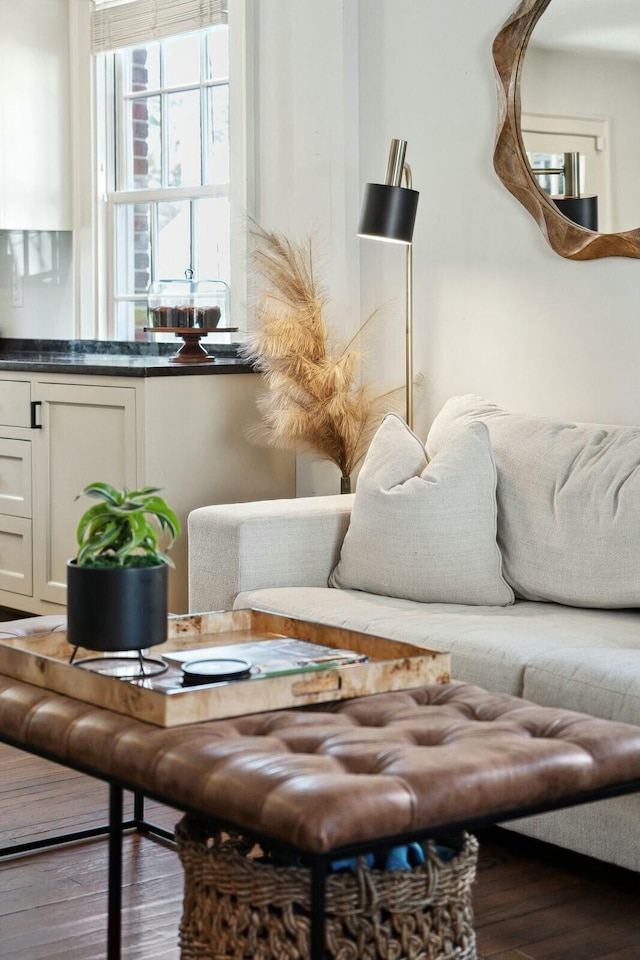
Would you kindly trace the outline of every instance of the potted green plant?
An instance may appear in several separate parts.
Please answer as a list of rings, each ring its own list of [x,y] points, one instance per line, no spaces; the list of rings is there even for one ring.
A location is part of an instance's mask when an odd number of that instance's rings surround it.
[[[67,637],[72,646],[103,651],[119,651],[140,650],[165,642],[167,637],[168,591],[168,566],[175,566],[166,553],[180,533],[180,524],[175,514],[158,494],[160,488],[148,486],[136,491],[120,490],[105,482],[93,482],[83,489],[83,494],[100,500],[83,514],[77,528],[78,554],[67,565]]]

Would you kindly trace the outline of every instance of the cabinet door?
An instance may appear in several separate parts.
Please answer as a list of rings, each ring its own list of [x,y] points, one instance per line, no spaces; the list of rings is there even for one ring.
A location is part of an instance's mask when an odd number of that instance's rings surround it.
[[[32,485],[31,464],[31,441],[0,438],[0,514],[31,518],[32,513],[31,508],[32,499],[31,494]]]
[[[4,516],[0,515],[0,590],[23,596],[32,596],[32,521],[21,517]]]
[[[0,379],[0,424],[4,426],[11,426],[29,428],[31,424],[31,384],[27,381]]]
[[[109,387],[40,382],[35,385],[36,398],[41,402],[42,434],[35,450],[34,555],[34,591],[39,599],[66,604],[66,561],[77,554],[76,531],[79,518],[92,503],[88,498],[78,497],[87,484],[97,480],[136,489],[136,388]]]
[[[0,165],[0,228],[12,230],[72,230],[71,191],[72,182],[70,149],[69,4],[66,0],[0,0],[0,129],[2,148],[2,161]]]

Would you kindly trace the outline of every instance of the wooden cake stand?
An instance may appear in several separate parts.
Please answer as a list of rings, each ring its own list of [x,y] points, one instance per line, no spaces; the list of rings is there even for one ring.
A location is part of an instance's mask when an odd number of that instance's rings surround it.
[[[153,327],[144,327],[144,332],[161,333],[173,333],[185,341],[176,354],[169,358],[169,362],[184,363],[192,363],[215,362],[215,357],[207,353],[200,343],[200,339],[214,332],[236,332],[238,327],[164,327],[157,326]]]

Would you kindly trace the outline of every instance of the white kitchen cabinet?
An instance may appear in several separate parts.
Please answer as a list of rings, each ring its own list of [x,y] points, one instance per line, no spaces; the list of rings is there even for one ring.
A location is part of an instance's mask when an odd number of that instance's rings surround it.
[[[74,534],[80,514],[92,504],[89,500],[77,501],[78,494],[92,481],[100,480],[135,489],[137,478],[136,449],[136,391],[133,387],[99,386],[70,383],[35,382],[34,397],[39,407],[37,412],[42,432],[36,452],[37,471],[34,480],[35,501],[47,507],[36,519],[33,538],[34,552],[34,579],[40,600],[62,604],[66,603],[66,562],[75,552]]]
[[[32,595],[32,485],[31,444],[28,440],[0,439],[0,589],[24,597]]]
[[[31,518],[32,512],[32,485],[31,442],[26,440],[0,439],[0,514],[26,518]]]
[[[27,380],[13,380],[5,379],[0,381],[0,426],[30,427],[31,418],[31,409],[30,405],[31,395],[31,383]]]
[[[181,521],[183,532],[170,554],[177,568],[170,572],[170,611],[187,613],[187,513],[206,504],[295,496],[295,467],[293,455],[251,444],[245,437],[245,426],[256,419],[255,399],[261,378],[251,374],[139,377],[21,373],[0,373],[0,605],[35,614],[64,612],[66,599],[66,561],[77,553],[75,536],[78,520],[92,501],[78,496],[87,484],[97,479],[132,488],[156,484]]]
[[[20,609],[28,605],[33,592],[32,571],[32,520],[8,515],[0,515],[0,591],[11,597],[11,607]]]
[[[28,430],[31,418],[31,382],[23,380],[0,380],[0,433],[7,434],[0,438],[0,592],[14,598],[7,605],[22,609],[32,596],[33,586],[32,561],[32,446]]]
[[[69,50],[69,0],[0,0],[0,230],[72,230]]]

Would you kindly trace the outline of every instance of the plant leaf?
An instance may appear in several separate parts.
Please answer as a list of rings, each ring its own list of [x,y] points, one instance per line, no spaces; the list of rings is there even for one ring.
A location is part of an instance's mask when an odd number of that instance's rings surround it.
[[[115,555],[124,559],[126,557],[143,544],[148,528],[147,522],[144,517],[136,513],[132,513],[128,519],[128,538],[115,551]]]
[[[132,491],[128,493],[128,499],[133,502],[137,503],[143,501],[150,496],[160,491],[161,488],[153,486],[148,486],[136,491]]]
[[[93,524],[95,520],[101,518],[108,519],[111,515],[107,506],[103,504],[96,504],[84,513],[79,522],[77,530],[77,542],[81,543],[83,539],[85,532],[89,526]]]
[[[179,536],[181,529],[180,523],[175,513],[170,509],[162,498],[158,497],[153,497],[146,501],[145,510],[154,514],[157,518],[163,530],[168,530],[171,534],[172,542]]]
[[[119,530],[116,524],[113,523],[105,525],[100,533],[96,532],[92,538],[82,545],[77,557],[77,562],[81,567],[87,559],[91,559],[100,553],[105,551],[106,548],[112,545],[118,536]]]
[[[77,561],[80,566],[102,557],[109,557],[120,565],[127,566],[127,560],[133,556],[146,555],[156,562],[174,565],[159,547],[161,535],[168,535],[168,542],[165,549],[169,549],[180,533],[180,524],[176,515],[167,505],[163,498],[157,495],[161,487],[147,486],[131,492],[125,486],[120,492],[110,484],[97,481],[88,485],[83,492],[102,501],[89,508],[80,519],[76,533],[79,546]]]
[[[117,504],[121,502],[123,498],[121,494],[112,485],[105,482],[95,481],[85,487],[82,493],[85,495],[102,499],[110,503]]]

